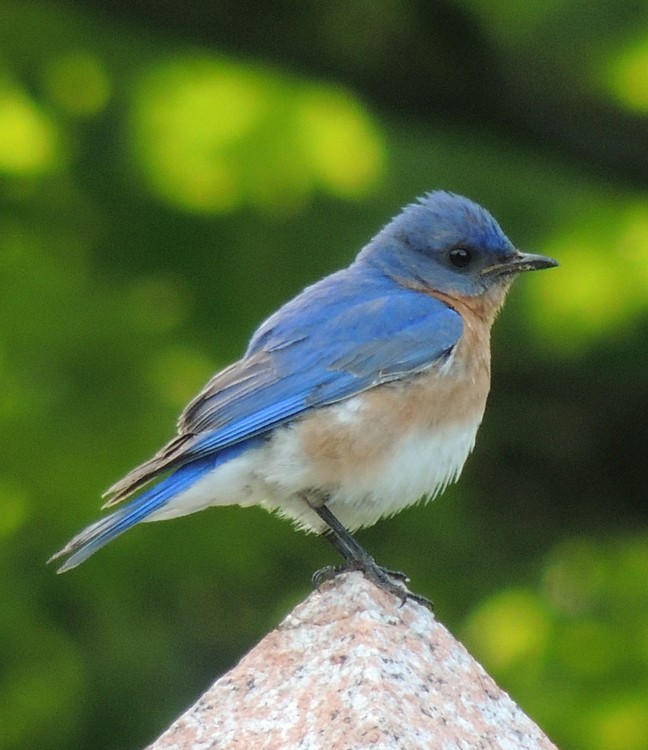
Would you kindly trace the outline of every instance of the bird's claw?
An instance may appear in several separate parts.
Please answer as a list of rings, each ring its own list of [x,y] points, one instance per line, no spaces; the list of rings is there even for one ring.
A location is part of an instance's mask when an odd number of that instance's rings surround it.
[[[411,600],[429,609],[433,609],[433,603],[425,597],[409,591],[405,585],[410,579],[406,574],[379,566],[372,560],[370,564],[362,564],[355,562],[337,566],[327,566],[315,572],[312,577],[313,584],[316,589],[325,582],[332,580],[339,574],[356,570],[362,572],[366,578],[379,588],[397,597],[400,601],[402,606],[406,601]]]

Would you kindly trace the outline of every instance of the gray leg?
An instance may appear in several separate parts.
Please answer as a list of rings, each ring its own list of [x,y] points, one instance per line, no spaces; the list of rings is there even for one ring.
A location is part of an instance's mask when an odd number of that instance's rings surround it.
[[[398,597],[403,604],[407,599],[411,599],[425,606],[430,606],[431,602],[426,598],[408,591],[404,584],[409,580],[403,573],[386,569],[376,564],[374,560],[341,523],[325,504],[311,505],[313,509],[326,524],[328,528],[323,535],[338,551],[345,559],[345,565],[337,568],[327,567],[315,573],[312,580],[316,586],[333,577],[338,573],[350,570],[359,570],[373,583],[380,588]]]

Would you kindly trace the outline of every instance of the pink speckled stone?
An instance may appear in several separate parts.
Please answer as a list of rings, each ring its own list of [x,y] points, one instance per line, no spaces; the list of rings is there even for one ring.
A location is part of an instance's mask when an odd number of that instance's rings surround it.
[[[410,601],[401,607],[396,599],[367,582],[359,572],[339,576],[316,590],[229,672],[220,679],[151,746],[148,750],[333,750],[454,749],[548,750],[556,747],[483,670],[427,609]]]

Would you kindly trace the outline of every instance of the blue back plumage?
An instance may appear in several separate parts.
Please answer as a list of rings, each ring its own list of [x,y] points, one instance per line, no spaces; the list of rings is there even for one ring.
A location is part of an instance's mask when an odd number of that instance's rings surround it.
[[[352,267],[328,278],[308,289],[267,321],[255,334],[243,359],[234,369],[216,377],[185,412],[184,425],[200,435],[193,445],[185,447],[185,456],[197,457],[273,428],[307,410],[330,404],[380,384],[423,369],[451,350],[462,333],[461,317],[437,299],[426,294],[415,294],[383,276],[369,276],[359,267]]]

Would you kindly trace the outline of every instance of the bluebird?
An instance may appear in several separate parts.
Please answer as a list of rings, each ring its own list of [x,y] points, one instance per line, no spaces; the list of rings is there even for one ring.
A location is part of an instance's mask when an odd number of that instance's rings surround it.
[[[404,586],[405,577],[379,566],[350,533],[426,498],[432,498],[458,477],[475,442],[490,386],[490,329],[514,277],[523,272],[556,266],[554,259],[517,250],[488,211],[464,197],[436,190],[407,206],[365,246],[350,265],[308,287],[259,326],[241,359],[216,374],[180,416],[175,437],[152,457],[108,489],[106,508],[128,499],[127,503],[82,531],[51,559],[67,556],[59,572],[69,570],[139,522],[169,519],[219,505],[261,506],[293,521],[301,529],[322,534],[344,557],[343,569],[360,569],[372,582],[404,599],[411,595]]]

